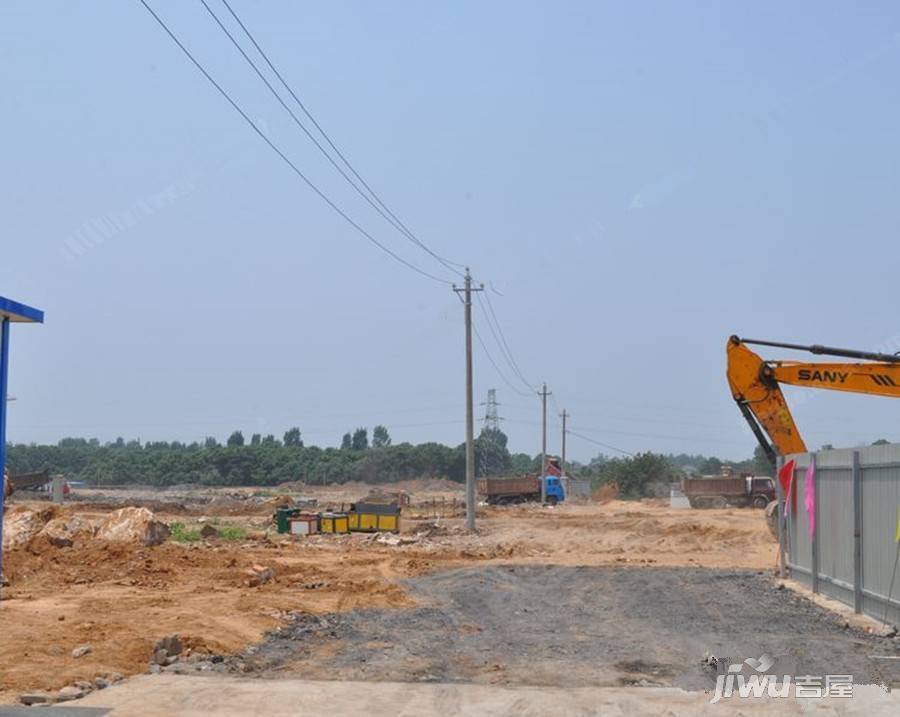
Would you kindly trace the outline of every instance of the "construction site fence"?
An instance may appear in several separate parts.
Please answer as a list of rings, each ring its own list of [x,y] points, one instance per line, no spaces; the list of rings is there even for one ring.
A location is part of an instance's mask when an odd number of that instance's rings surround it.
[[[900,576],[897,568],[900,549],[900,444],[886,444],[861,448],[828,450],[789,456],[784,460],[796,459],[793,494],[779,530],[780,547],[790,576],[814,592],[845,603],[857,612],[894,625],[900,624]],[[807,490],[807,472],[811,461],[815,462],[812,490]]]

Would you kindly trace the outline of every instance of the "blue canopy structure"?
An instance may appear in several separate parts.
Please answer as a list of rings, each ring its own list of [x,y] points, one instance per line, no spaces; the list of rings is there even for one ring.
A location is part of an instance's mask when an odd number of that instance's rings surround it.
[[[34,308],[0,296],[0,470],[6,466],[6,430],[9,356],[9,336],[11,323],[43,323],[44,317],[43,311]],[[2,574],[2,531],[5,490],[0,489],[0,574]]]

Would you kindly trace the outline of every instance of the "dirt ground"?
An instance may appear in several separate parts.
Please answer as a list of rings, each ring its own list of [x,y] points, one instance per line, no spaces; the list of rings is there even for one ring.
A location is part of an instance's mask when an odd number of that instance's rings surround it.
[[[852,674],[856,684],[890,685],[897,678],[892,663],[870,659],[870,655],[896,655],[896,641],[843,625],[843,618],[798,596],[788,595],[768,576],[757,571],[690,568],[570,567],[547,565],[494,566],[436,572],[404,582],[418,605],[410,610],[368,609],[298,620],[270,635],[262,645],[222,664],[220,669],[238,674],[360,681],[460,682],[567,687],[661,686],[695,690],[713,690],[718,667],[702,660],[707,656],[734,663],[766,653],[776,659],[783,674],[799,675]]]
[[[773,571],[777,551],[759,510],[672,510],[661,501],[563,505],[552,508],[533,506],[479,509],[478,534],[465,534],[460,517],[433,517],[457,512],[447,506],[462,496],[458,489],[442,485],[409,485],[415,504],[404,512],[402,535],[320,536],[296,539],[276,534],[270,520],[278,492],[197,490],[128,492],[79,494],[61,513],[96,520],[125,503],[152,504],[158,519],[198,527],[210,521],[241,527],[247,536],[235,541],[213,540],[184,544],[169,542],[155,547],[84,540],[60,549],[39,540],[4,553],[4,572],[10,583],[0,604],[5,639],[0,644],[0,701],[12,702],[25,690],[60,688],[77,680],[117,672],[127,675],[146,672],[154,641],[167,634],[179,633],[192,650],[228,656],[262,640],[266,632],[290,623],[290,614],[333,615],[353,611],[401,608],[413,615],[429,599],[427,587],[447,570],[478,567],[557,565],[562,566],[697,567]],[[294,493],[339,503],[359,499],[369,490],[365,485],[301,489]],[[276,579],[258,587],[247,587],[245,571],[254,564],[273,568]],[[74,659],[72,649],[89,643],[90,653]],[[591,590],[583,589],[584,602],[593,602]],[[560,596],[567,595],[565,583],[559,583]]]

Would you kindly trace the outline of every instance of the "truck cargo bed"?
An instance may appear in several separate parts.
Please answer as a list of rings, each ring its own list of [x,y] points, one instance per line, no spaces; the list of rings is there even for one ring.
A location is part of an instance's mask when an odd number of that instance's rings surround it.
[[[488,496],[515,495],[523,494],[540,493],[540,482],[537,477],[529,476],[524,477],[504,478],[482,478],[478,480],[478,492],[483,495]]]

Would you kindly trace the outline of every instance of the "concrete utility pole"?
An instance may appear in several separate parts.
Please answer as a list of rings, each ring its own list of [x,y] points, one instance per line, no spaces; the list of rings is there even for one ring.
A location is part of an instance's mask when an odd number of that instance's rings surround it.
[[[561,414],[562,424],[561,457],[561,474],[566,476],[566,423],[568,415],[567,411],[564,409]]]
[[[483,286],[473,289],[469,268],[466,268],[464,288],[460,288],[453,284],[453,291],[463,296],[465,323],[466,357],[466,527],[468,531],[475,531],[475,487],[474,424],[473,383],[472,339],[471,294],[474,291],[483,291]]]
[[[543,479],[546,469],[547,431],[547,397],[552,394],[547,389],[546,383],[542,383],[542,391],[538,392],[542,399],[542,453],[540,473],[541,502],[546,504],[546,485]]]

